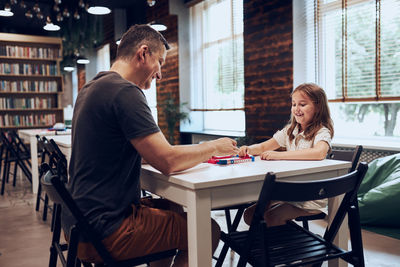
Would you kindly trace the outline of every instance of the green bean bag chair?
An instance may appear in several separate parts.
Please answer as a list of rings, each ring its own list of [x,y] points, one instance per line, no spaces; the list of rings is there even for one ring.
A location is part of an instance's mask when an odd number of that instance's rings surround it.
[[[400,153],[389,156],[376,159],[369,164],[369,168],[362,182],[358,192],[358,196],[361,225],[393,227],[400,227]]]

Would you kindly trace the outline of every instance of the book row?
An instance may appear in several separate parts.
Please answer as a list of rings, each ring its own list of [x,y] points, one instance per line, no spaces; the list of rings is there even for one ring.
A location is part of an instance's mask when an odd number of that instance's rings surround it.
[[[56,123],[56,118],[55,114],[37,115],[11,115],[5,114],[7,115],[0,115],[0,127],[18,126],[48,126],[52,125]]]
[[[0,45],[0,56],[18,57],[31,58],[55,59],[62,57],[61,56],[60,52],[61,53],[60,49],[56,48],[31,47],[26,46],[4,45]]]
[[[26,80],[20,81],[16,81],[0,80],[0,92],[57,92],[58,90],[58,83],[55,81],[30,81]]]
[[[51,97],[44,97],[38,98],[40,97],[22,98],[10,98],[0,97],[0,109],[35,109],[39,108],[43,109],[57,107],[52,104],[55,104]]]
[[[10,74],[37,75],[56,75],[58,74],[57,65],[53,64],[38,64],[16,63],[0,63],[0,74]]]

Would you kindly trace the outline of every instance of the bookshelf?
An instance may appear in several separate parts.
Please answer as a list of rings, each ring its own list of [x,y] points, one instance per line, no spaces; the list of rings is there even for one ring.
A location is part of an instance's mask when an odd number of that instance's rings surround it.
[[[63,110],[61,106],[61,95],[63,92],[63,80],[60,69],[60,62],[62,59],[62,38],[25,35],[4,33],[0,33],[0,128],[3,129],[48,128],[59,122],[63,122]]]

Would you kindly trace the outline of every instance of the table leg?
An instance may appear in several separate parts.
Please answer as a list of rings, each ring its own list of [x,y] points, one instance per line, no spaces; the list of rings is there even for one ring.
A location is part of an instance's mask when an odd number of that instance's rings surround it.
[[[30,136],[30,149],[31,153],[32,175],[32,190],[34,194],[38,194],[37,193],[39,181],[38,163],[38,159],[37,154],[38,156],[37,145],[37,141],[36,136]]]
[[[193,191],[188,192],[187,218],[188,230],[189,261],[189,267],[207,267],[212,265],[212,257],[211,224],[211,205],[210,194],[207,190],[194,192]]]
[[[347,216],[346,216],[334,240],[334,244],[341,248],[346,250],[348,249],[349,231],[348,227]],[[332,222],[340,203],[343,198],[343,194],[342,196],[337,197],[330,199],[329,198],[328,207],[328,224],[329,226]],[[348,266],[348,264],[344,261],[340,259],[329,260],[328,265],[330,267],[341,267]]]

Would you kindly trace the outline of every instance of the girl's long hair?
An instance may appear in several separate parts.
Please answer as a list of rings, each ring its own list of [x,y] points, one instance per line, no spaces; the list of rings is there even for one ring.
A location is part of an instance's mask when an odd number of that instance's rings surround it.
[[[313,83],[303,83],[295,88],[291,95],[291,96],[296,92],[301,92],[310,98],[310,100],[314,103],[315,107],[315,111],[314,118],[311,122],[306,129],[302,129],[306,140],[313,140],[318,131],[324,126],[324,127],[328,128],[331,134],[332,139],[334,134],[333,122],[330,115],[330,112],[326,95],[323,89],[317,85]],[[292,114],[289,123],[289,128],[287,133],[291,142],[294,138],[293,131],[297,126],[301,127],[296,121]]]

